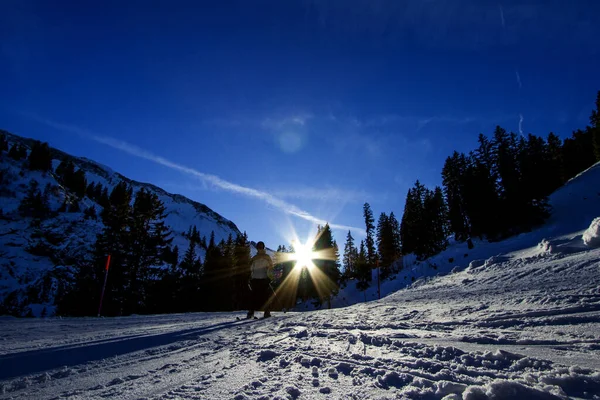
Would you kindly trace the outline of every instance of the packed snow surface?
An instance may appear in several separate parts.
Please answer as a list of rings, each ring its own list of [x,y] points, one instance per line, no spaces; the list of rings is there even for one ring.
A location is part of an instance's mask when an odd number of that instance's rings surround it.
[[[529,256],[535,249],[518,258],[515,254],[417,284],[376,301],[335,309],[297,313],[276,313],[269,319],[235,321],[242,313],[208,313],[112,318],[3,319],[0,323],[0,398],[145,399],[290,399],[348,398],[513,399],[600,398],[600,249],[587,249],[577,237],[554,244],[563,250]]]

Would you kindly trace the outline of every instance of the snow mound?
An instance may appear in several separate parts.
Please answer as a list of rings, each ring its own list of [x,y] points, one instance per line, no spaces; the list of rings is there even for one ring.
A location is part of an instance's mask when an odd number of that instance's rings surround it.
[[[593,220],[588,229],[584,232],[583,237],[583,241],[586,246],[594,248],[600,247],[600,217],[598,217]]]
[[[502,380],[496,380],[484,387],[478,386],[472,386],[467,388],[463,393],[463,400],[485,400],[492,399],[496,400],[505,399],[523,399],[540,400],[561,399],[559,397],[550,393],[531,388],[514,381]]]
[[[550,241],[546,239],[542,239],[542,240],[538,245],[537,247],[540,255],[550,254],[554,254],[556,251],[555,247],[554,247]]]

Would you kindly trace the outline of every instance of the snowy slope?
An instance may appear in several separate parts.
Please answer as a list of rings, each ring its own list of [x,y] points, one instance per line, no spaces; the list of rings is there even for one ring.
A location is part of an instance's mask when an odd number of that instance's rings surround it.
[[[555,212],[546,227],[497,244],[477,243],[472,251],[457,245],[430,261],[439,267],[409,264],[402,274],[381,286],[387,296],[379,300],[328,310],[275,314],[267,320],[235,321],[243,313],[207,313],[114,318],[48,319],[31,320],[4,318],[0,322],[0,399],[103,399],[379,399],[600,399],[600,250],[583,245],[581,233],[597,214],[598,200],[590,195],[598,185],[600,170],[597,165],[551,196]],[[410,287],[393,292],[394,287],[408,287],[403,276],[421,276]]]
[[[600,398],[600,250],[580,249],[576,251],[531,258],[521,258],[451,274],[374,301],[340,309],[274,315],[270,320],[235,321],[234,316],[242,313],[220,313],[73,319],[1,320],[0,347],[0,399],[101,398],[138,399],[310,399],[331,398],[376,399],[388,398],[441,399],[513,399]]]
[[[457,243],[451,240],[447,250],[422,262],[418,262],[410,255],[403,260],[403,270],[390,280],[381,283],[381,297],[412,285],[414,281],[423,281],[439,275],[443,275],[475,265],[489,264],[524,256],[534,256],[558,250],[567,241],[583,245],[582,235],[594,218],[600,216],[600,162],[570,180],[549,197],[549,203],[552,208],[552,214],[545,224],[534,231],[516,236],[500,242],[491,243],[474,239],[474,249],[468,249],[467,243]],[[371,287],[365,292],[357,291],[355,282],[351,280],[333,301],[333,307],[342,307],[378,298],[377,285],[377,271],[373,270]],[[305,304],[305,308],[310,308],[311,304]]]
[[[25,197],[30,180],[36,180],[43,191],[46,184],[54,185],[55,189],[50,199],[51,210],[57,210],[69,194],[59,183],[53,174],[27,170],[24,166],[25,161],[16,161],[8,158],[5,153],[0,162],[0,170],[9,171],[9,183],[0,186],[0,207],[2,214],[0,221],[0,303],[10,296],[15,297],[13,309],[24,315],[31,310],[33,315],[39,315],[45,306],[47,312],[52,313],[54,296],[72,265],[87,256],[103,226],[101,222],[84,218],[83,211],[93,204],[100,213],[102,207],[86,196],[81,202],[81,212],[62,213],[43,222],[39,229],[31,228],[31,219],[20,217],[17,212],[20,201]],[[53,170],[57,167],[61,160],[72,160],[76,169],[83,168],[88,183],[100,183],[110,190],[122,180],[131,185],[136,193],[141,187],[157,194],[166,207],[167,215],[166,222],[174,234],[173,244],[179,246],[181,258],[189,244],[183,233],[196,224],[201,236],[209,237],[214,230],[217,242],[231,234],[234,238],[240,232],[235,224],[219,215],[204,205],[177,194],[171,194],[156,186],[131,180],[105,166],[84,158],[74,157],[53,148]],[[9,143],[19,142],[30,148],[33,140],[8,134]],[[198,248],[197,255],[203,258],[203,251]],[[42,250],[31,249],[41,243]]]

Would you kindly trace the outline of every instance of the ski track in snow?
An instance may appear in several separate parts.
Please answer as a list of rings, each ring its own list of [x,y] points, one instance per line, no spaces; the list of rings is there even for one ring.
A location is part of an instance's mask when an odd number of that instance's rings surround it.
[[[56,399],[60,398],[83,399],[228,399],[413,398],[449,399],[522,398],[600,398],[600,250],[585,250],[530,257],[497,257],[483,265],[436,278],[412,288],[396,292],[380,300],[337,309],[296,313],[277,313],[269,320],[235,321],[243,313],[207,313],[109,318],[19,320],[5,317],[0,323],[0,399]]]

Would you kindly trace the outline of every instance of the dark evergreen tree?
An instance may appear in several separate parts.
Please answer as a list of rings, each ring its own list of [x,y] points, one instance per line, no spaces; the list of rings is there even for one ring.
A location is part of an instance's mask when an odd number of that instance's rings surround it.
[[[163,263],[161,256],[170,245],[172,241],[171,232],[164,221],[166,217],[166,208],[155,193],[142,189],[136,193],[130,219],[131,223],[129,231],[130,241],[128,260],[129,278],[127,284],[129,297],[127,303],[129,314],[146,310],[148,297],[147,290],[151,280],[157,276],[157,270]]]
[[[373,268],[376,262],[377,255],[376,254],[374,234],[375,227],[373,214],[368,202],[363,205],[363,216],[365,221],[366,233],[365,243],[367,255],[367,261],[370,267]]]
[[[13,159],[18,161],[24,158],[23,153],[24,149],[21,145],[17,143],[13,143],[8,152],[8,156]],[[26,151],[25,149],[25,153],[26,155]]]
[[[465,201],[464,197],[465,191],[465,180],[467,169],[467,161],[465,156],[455,151],[452,156],[447,158],[442,171],[442,176],[446,200],[448,207],[448,216],[450,229],[455,235],[456,241],[464,241],[468,239],[470,235],[470,228],[465,208]]]
[[[87,219],[91,219],[96,220],[97,218],[97,213],[96,209],[94,205],[93,205],[89,207],[84,211],[84,218]]]
[[[102,210],[101,217],[104,227],[102,232],[98,235],[94,252],[93,267],[85,266],[79,269],[79,273],[77,288],[83,292],[79,300],[84,310],[84,316],[94,312],[94,306],[97,306],[99,299],[96,295],[98,282],[102,282],[107,255],[111,255],[110,277],[103,302],[103,315],[123,315],[129,313],[131,296],[128,292],[131,286],[131,268],[129,264],[130,246],[131,238],[130,233],[132,209],[131,203],[133,195],[132,189],[122,180],[113,189],[110,194],[107,207]],[[95,289],[87,288],[88,283],[92,285]],[[84,297],[88,291],[89,298]],[[83,307],[88,302],[88,307]]]
[[[356,262],[355,267],[357,274],[357,281],[356,285],[357,289],[361,291],[365,291],[370,285],[372,278],[371,266],[369,264],[367,258],[366,248],[364,240],[361,240],[358,254]]]
[[[337,256],[337,246],[333,238],[333,235],[329,223],[324,226],[319,228],[317,234],[313,247],[313,251],[321,255],[320,257],[314,260],[315,267],[321,272],[317,274],[312,281],[316,291],[311,297],[316,297],[318,305],[322,305],[326,302],[331,308],[331,298],[337,294],[339,290],[339,284],[341,275],[339,262]]]
[[[32,170],[39,170],[45,172],[52,170],[52,156],[51,151],[47,143],[42,143],[38,141],[35,141],[32,146],[31,151],[28,158],[28,168]]]
[[[90,182],[87,186],[85,192],[86,195],[91,199],[95,201],[97,200],[94,193],[95,189],[95,184],[94,182]]]
[[[102,190],[98,203],[103,209],[110,207],[110,199],[108,193],[108,189],[107,187],[103,187]]]
[[[426,229],[424,242],[421,247],[421,255],[426,256],[431,256],[437,254],[445,249],[448,243],[447,240],[448,232],[447,215],[448,213],[441,188],[437,186],[434,191],[426,190],[425,197],[423,202],[424,222]]]
[[[4,133],[0,133],[0,157],[1,159],[1,154],[6,151],[8,151],[9,147],[8,142]]]
[[[72,181],[70,184],[69,189],[73,191],[79,198],[83,198],[86,194],[87,180],[85,176],[85,173],[81,168],[74,173],[72,177]]]
[[[548,155],[550,164],[548,174],[551,177],[550,192],[551,193],[560,187],[565,181],[565,175],[563,155],[562,146],[563,146],[562,141],[558,136],[551,132],[547,137]]]
[[[497,211],[500,207],[497,189],[497,182],[494,174],[490,166],[493,163],[489,154],[489,143],[486,139],[481,146],[466,159],[467,165],[464,178],[464,194],[465,210],[470,228],[470,236],[474,236],[494,238],[498,236],[500,231],[500,223]]]
[[[423,207],[424,187],[417,180],[414,188],[409,189],[406,198],[404,210],[400,228],[404,254],[416,253],[420,252],[420,244],[424,239],[424,212]]]
[[[579,129],[579,130],[573,132],[571,137],[564,140],[563,147],[563,156],[566,179],[570,179],[591,166],[595,163],[596,159],[594,152],[593,137],[593,130],[589,127],[584,130]]]
[[[402,254],[402,248],[401,235],[400,224],[392,211],[389,216],[389,220],[390,226],[392,233],[393,246],[394,252],[394,261],[400,258]]]
[[[192,275],[198,275],[200,272],[200,270],[196,270],[197,264],[196,247],[196,243],[189,239],[189,245],[181,262],[180,265],[183,275],[187,276]]]
[[[591,130],[592,134],[593,146],[595,158],[596,161],[600,161],[600,91],[598,91],[596,101],[595,103],[596,109],[592,111],[590,118]]]
[[[63,160],[57,167],[55,172],[60,181],[67,189],[72,190],[73,186],[73,178],[75,174],[75,166],[71,160]]]
[[[377,228],[377,245],[379,265],[380,269],[381,279],[386,279],[392,274],[392,265],[396,259],[397,253],[394,242],[394,231],[389,217],[383,211],[379,218]]]
[[[237,236],[234,242],[234,260],[235,260],[232,280],[233,282],[233,301],[232,308],[237,310],[248,308],[248,303],[249,293],[248,282],[250,279],[250,259],[251,261],[250,244],[246,232]]]
[[[354,239],[350,231],[348,231],[344,248],[343,258],[344,272],[344,278],[348,279],[356,277],[356,260],[358,256],[357,250],[354,244]]]
[[[42,193],[39,188],[39,183],[31,179],[26,196],[22,200],[19,205],[18,210],[21,216],[30,217],[37,221],[42,220],[49,216],[50,210],[47,192]]]

